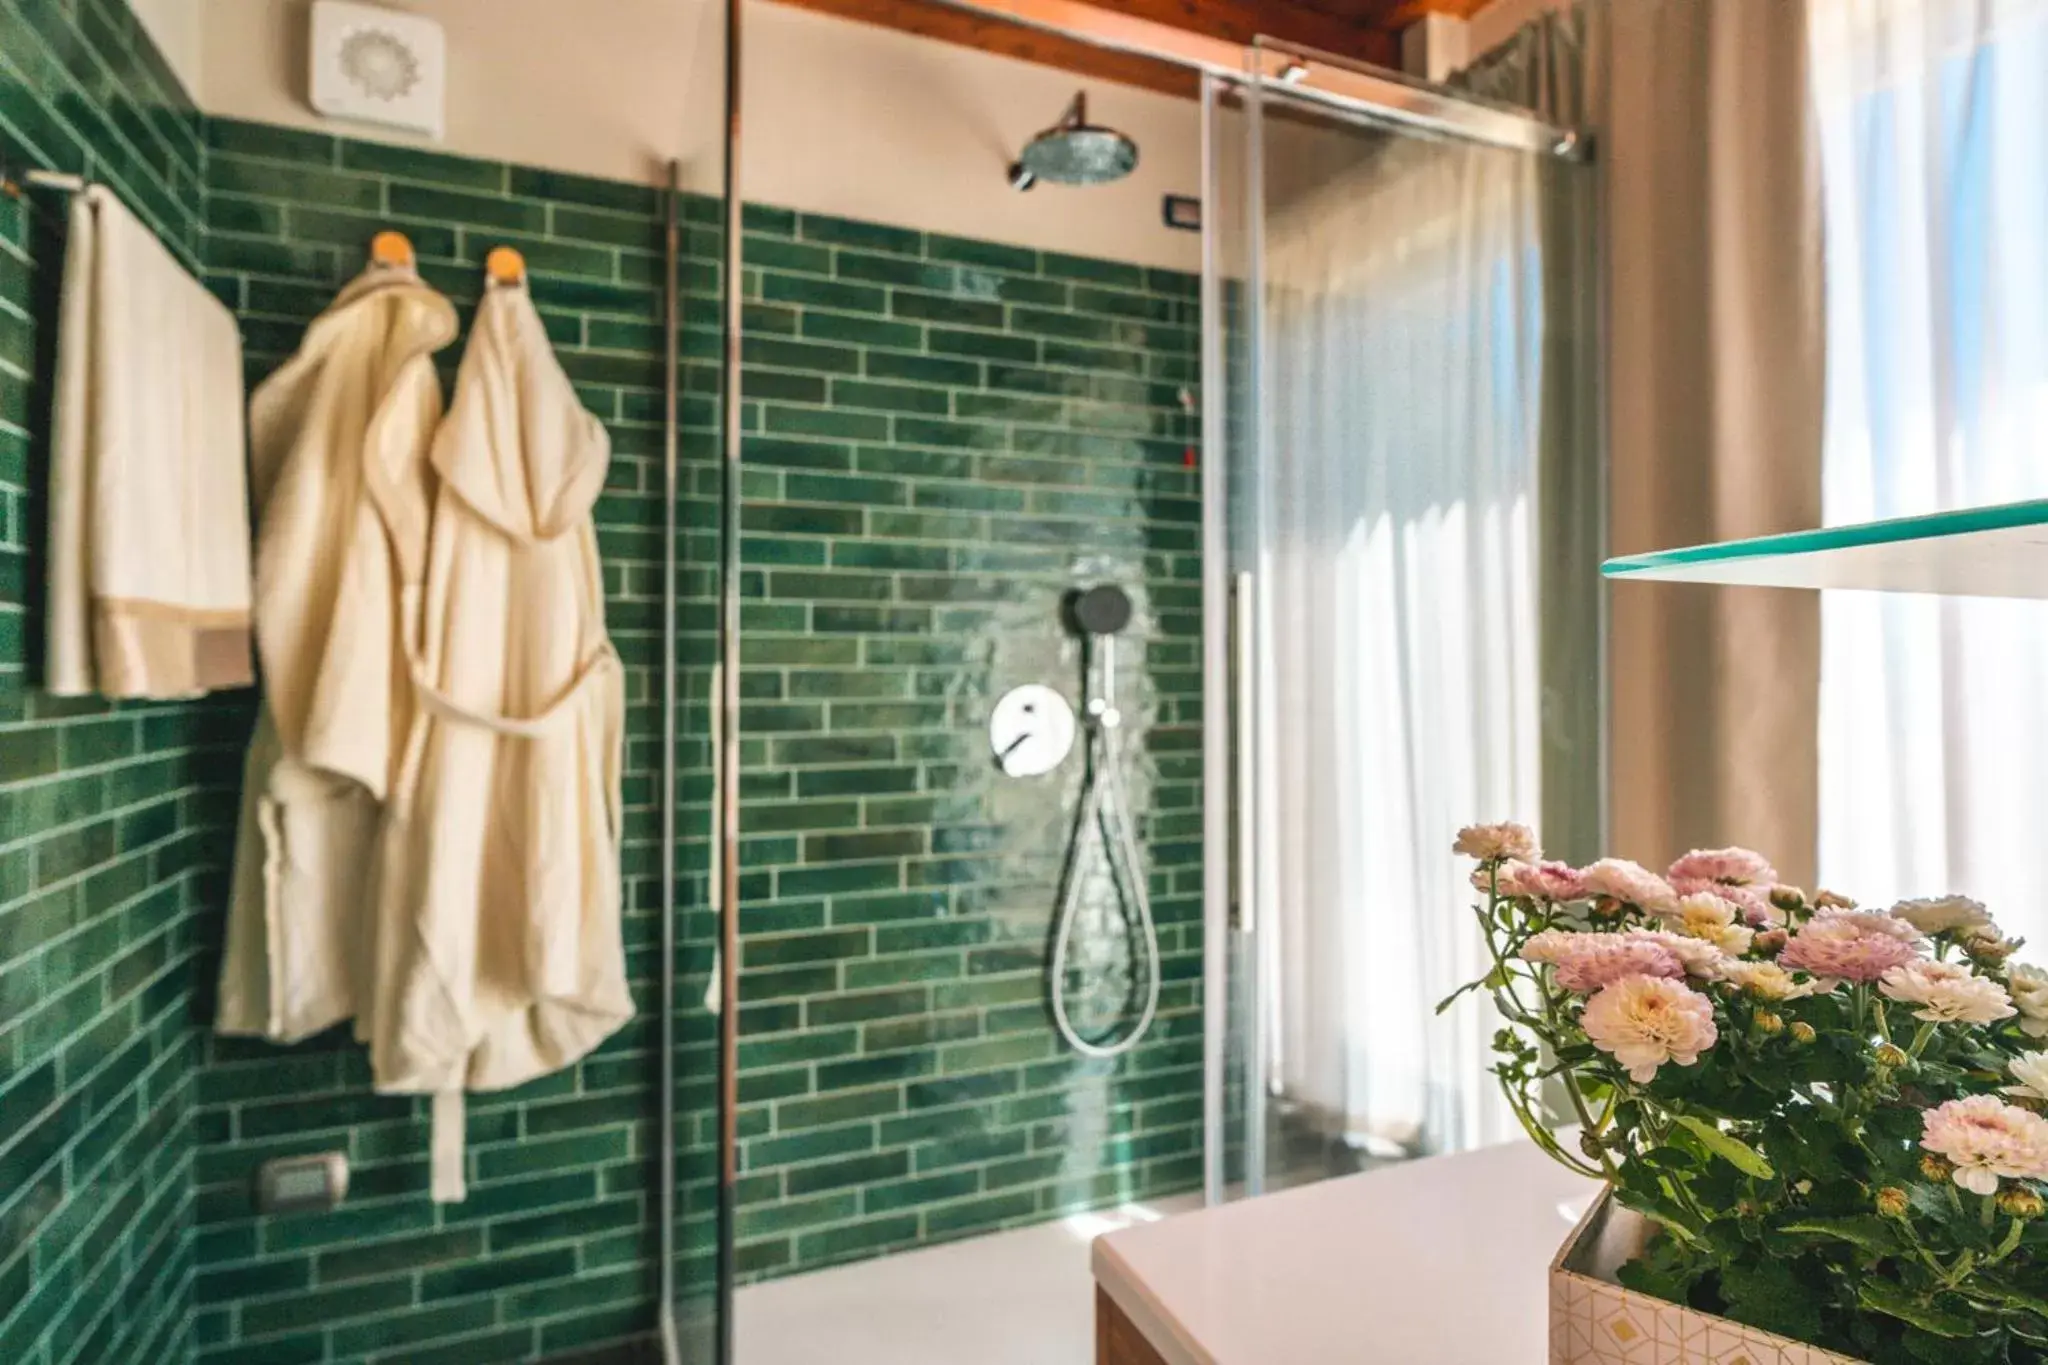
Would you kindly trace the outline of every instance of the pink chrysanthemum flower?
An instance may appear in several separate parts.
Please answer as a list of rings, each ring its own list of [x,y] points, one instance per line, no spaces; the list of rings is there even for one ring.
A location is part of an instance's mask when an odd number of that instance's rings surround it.
[[[1541,931],[1527,939],[1518,954],[1521,959],[1532,963],[1553,965],[1576,953],[1578,941],[1591,936],[1580,932],[1554,928]]]
[[[2027,964],[2013,964],[2006,973],[2008,990],[2021,1016],[2020,1027],[2027,1036],[2038,1039],[2048,1037],[2048,972]]]
[[[1662,917],[1667,925],[1683,936],[1712,943],[1723,953],[1738,957],[1749,951],[1755,932],[1741,922],[1741,911],[1735,903],[1717,892],[1698,892],[1681,897],[1673,914]]]
[[[1952,895],[1944,897],[1901,901],[1892,907],[1890,913],[1912,925],[1921,932],[1929,935],[1987,927],[1993,924],[1985,905],[1967,896]]]
[[[1633,862],[1625,859],[1607,858],[1598,861],[1581,870],[1579,875],[1587,894],[1606,897],[1628,904],[1653,915],[1663,915],[1675,912],[1678,898],[1672,887],[1662,878]]]
[[[2048,1102],[2048,1052],[2035,1051],[2022,1054],[2009,1062],[2008,1069],[2016,1083],[2002,1087],[2005,1093],[2030,1098],[2037,1101]]]
[[[1515,861],[1502,864],[1500,875],[1500,890],[1503,895],[1524,896],[1554,902],[1582,899],[1587,892],[1577,872],[1568,864],[1557,861],[1525,862]]]
[[[1959,1022],[1983,1025],[2013,1016],[2017,1011],[2005,987],[1954,962],[1916,961],[1887,970],[1882,976],[1879,989],[1884,996],[1895,1001],[1919,1006],[1913,1016],[1927,1022]]]
[[[1638,935],[1594,933],[1576,935],[1576,940],[1554,963],[1555,979],[1560,987],[1575,994],[1589,995],[1627,976],[1644,976],[1683,979],[1687,972],[1683,960],[1664,945]]]
[[[1774,962],[1731,959],[1722,964],[1721,978],[1741,990],[1770,1001],[1793,1000],[1824,993],[1839,986],[1839,982],[1797,978]]]
[[[1666,1061],[1689,1067],[1719,1039],[1710,1000],[1681,982],[1662,977],[1634,976],[1615,981],[1591,997],[1581,1015],[1580,1024],[1596,1047],[1613,1055],[1637,1083],[1648,1083]]]
[[[2048,1119],[1986,1094],[1951,1100],[1923,1113],[1922,1147],[1952,1162],[1954,1183],[1966,1190],[1983,1196],[1996,1193],[2000,1179],[2048,1179]]]
[[[1766,891],[1778,882],[1778,874],[1764,856],[1748,849],[1730,847],[1716,850],[1694,850],[1676,860],[1668,869],[1667,877],[1675,883],[1682,880],[1696,880],[1735,886],[1760,886]]]
[[[1920,959],[1925,939],[1909,924],[1885,914],[1837,911],[1818,915],[1794,932],[1779,956],[1780,964],[1789,969],[1803,970],[1817,977],[1863,982],[1877,981],[1889,970]]]
[[[1459,830],[1453,846],[1453,852],[1484,862],[1507,859],[1532,862],[1541,856],[1533,833],[1526,826],[1511,822],[1467,826]]]
[[[1657,945],[1672,953],[1680,962],[1688,976],[1714,980],[1720,976],[1725,957],[1720,947],[1703,939],[1665,930],[1634,929],[1628,932],[1624,937]]]
[[[1783,923],[1785,914],[1772,903],[1766,887],[1730,884],[1702,878],[1676,878],[1669,883],[1680,898],[1703,893],[1716,895],[1738,907],[1744,923],[1755,929]]]

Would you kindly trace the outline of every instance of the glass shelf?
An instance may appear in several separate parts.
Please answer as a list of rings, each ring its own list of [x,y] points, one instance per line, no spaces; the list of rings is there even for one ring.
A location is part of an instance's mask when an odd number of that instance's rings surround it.
[[[2048,598],[2048,500],[2032,500],[1612,558],[1603,565],[1603,575],[1616,581],[1684,582],[1811,589],[1849,589],[1987,597]]]

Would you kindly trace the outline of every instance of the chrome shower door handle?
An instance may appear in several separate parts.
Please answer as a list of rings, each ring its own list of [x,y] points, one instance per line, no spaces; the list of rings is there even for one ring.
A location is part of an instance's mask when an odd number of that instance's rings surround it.
[[[1231,925],[1241,933],[1253,933],[1256,923],[1257,884],[1255,874],[1256,828],[1255,794],[1254,595],[1253,575],[1242,570],[1233,576],[1231,593],[1232,677],[1234,716],[1232,731],[1233,773],[1232,805],[1234,816],[1231,861],[1235,876]]]

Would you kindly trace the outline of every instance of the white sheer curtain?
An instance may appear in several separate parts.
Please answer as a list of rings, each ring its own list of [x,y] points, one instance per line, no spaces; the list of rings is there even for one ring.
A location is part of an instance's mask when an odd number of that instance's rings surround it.
[[[1267,803],[1261,863],[1272,905],[1272,1071],[1282,1102],[1330,1135],[1379,1152],[1444,1150],[1507,1137],[1516,1131],[1486,1072],[1492,1020],[1471,1000],[1439,1021],[1434,1002],[1483,970],[1462,864],[1449,851],[1457,827],[1480,818],[1533,818],[1541,798],[1536,600],[1542,266],[1538,172],[1531,157],[1351,133],[1381,144],[1345,172],[1275,211],[1267,232],[1267,443],[1256,558],[1270,649],[1261,681]]]
[[[2048,495],[2048,4],[2040,0],[1812,0],[1812,63],[1822,126],[1827,191],[1829,382],[1823,494],[1826,521],[1842,523]],[[2048,861],[2037,852],[2048,823],[2048,604],[1838,593],[1823,600],[1820,867],[1822,881],[1867,900],[1962,891],[1986,900],[2007,930],[2048,941]]]

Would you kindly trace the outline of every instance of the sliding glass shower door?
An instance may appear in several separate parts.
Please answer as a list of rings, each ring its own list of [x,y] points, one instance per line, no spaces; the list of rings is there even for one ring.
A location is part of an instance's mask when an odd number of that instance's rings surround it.
[[[1209,82],[1209,316],[1211,691],[1229,697],[1212,718],[1208,790],[1232,856],[1210,883],[1212,996],[1232,1003],[1212,1042],[1211,1188],[1262,1189],[1511,1138],[1519,1131],[1486,1075],[1494,1021],[1474,998],[1438,1015],[1437,1001],[1486,969],[1453,839],[1460,824],[1513,817],[1538,826],[1555,857],[1592,857],[1601,827],[1599,560],[1601,461],[1594,402],[1593,210],[1590,169],[1555,129],[1419,88],[1394,87],[1396,114],[1364,114],[1316,89],[1317,62],[1291,58],[1274,79],[1275,54],[1260,52],[1246,80]]]

